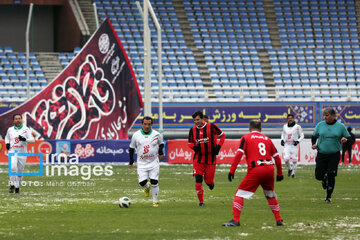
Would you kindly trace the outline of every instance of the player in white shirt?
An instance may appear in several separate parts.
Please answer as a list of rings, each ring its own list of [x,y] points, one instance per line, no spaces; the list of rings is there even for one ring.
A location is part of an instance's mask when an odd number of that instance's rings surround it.
[[[293,179],[295,176],[297,166],[298,158],[298,154],[299,148],[298,144],[304,139],[304,135],[301,126],[295,123],[294,116],[293,114],[288,114],[287,119],[288,123],[283,126],[283,129],[281,137],[281,145],[284,146],[284,159],[285,163],[289,170],[288,171],[288,176],[292,176]],[[290,159],[292,159],[292,164],[293,162],[292,168],[290,164]]]
[[[6,147],[9,153],[13,153],[17,151],[19,153],[27,153],[27,142],[31,143],[35,141],[31,133],[30,129],[23,125],[22,114],[14,114],[13,117],[14,126],[10,127],[7,131],[5,138]],[[16,153],[11,159],[11,173],[22,173],[24,169],[26,162],[26,156],[16,156]],[[18,193],[20,192],[19,188],[22,180],[22,176],[10,176],[10,188],[9,193],[14,193],[12,192]]]
[[[164,155],[163,150],[164,145],[162,137],[159,132],[152,129],[153,120],[151,117],[145,116],[142,121],[142,129],[137,131],[133,134],[129,148],[129,153],[130,157],[129,168],[133,168],[134,158],[134,153],[136,150],[137,158],[137,167],[138,179],[140,186],[144,187],[145,196],[149,196],[150,185],[147,180],[150,179],[152,190],[153,206],[158,208],[158,197],[159,187],[158,183],[159,175],[159,158],[160,160],[164,159]]]

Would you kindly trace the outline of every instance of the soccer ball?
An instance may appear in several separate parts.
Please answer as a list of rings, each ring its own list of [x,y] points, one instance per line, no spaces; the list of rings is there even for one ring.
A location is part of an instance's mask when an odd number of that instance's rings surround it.
[[[122,208],[129,208],[131,204],[131,200],[127,197],[121,197],[119,200],[119,207]]]

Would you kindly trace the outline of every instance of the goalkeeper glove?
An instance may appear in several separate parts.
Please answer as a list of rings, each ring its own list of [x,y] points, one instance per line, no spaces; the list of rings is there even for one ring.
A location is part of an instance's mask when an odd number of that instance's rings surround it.
[[[7,150],[11,149],[10,148],[10,143],[7,143],[6,146]]]
[[[281,146],[284,146],[285,144],[284,140],[281,140]]]
[[[294,146],[297,146],[299,143],[299,141],[294,141]]]

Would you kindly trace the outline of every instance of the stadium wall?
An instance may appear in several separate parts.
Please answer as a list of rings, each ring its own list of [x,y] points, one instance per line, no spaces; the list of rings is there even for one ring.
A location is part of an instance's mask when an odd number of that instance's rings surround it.
[[[62,5],[69,0],[1,0],[0,3],[0,5],[28,5],[32,3],[36,5]]]
[[[55,24],[55,51],[60,52],[72,52],[75,47],[81,46],[82,34],[79,26],[77,23],[76,18],[68,1],[64,1],[66,2],[60,7],[58,7],[54,14]]]
[[[287,113],[293,113],[297,122],[304,128],[314,128],[318,122],[322,119],[322,110],[328,107],[333,107],[337,112],[337,119],[347,126],[356,127],[360,127],[360,102],[293,102],[289,103],[269,102],[263,103],[241,102],[223,102],[189,103],[176,103],[166,102],[163,106],[164,129],[172,129],[183,128],[188,129],[193,126],[192,114],[196,111],[201,111],[209,116],[209,122],[218,124],[221,128],[240,128],[247,129],[250,119],[261,119],[263,128],[281,128],[287,121]],[[22,103],[4,102],[0,103],[0,115],[20,105]],[[153,128],[158,128],[159,124],[158,106],[155,102],[152,107],[152,116],[154,120]],[[140,129],[141,123],[143,112],[141,112],[139,117],[134,124],[133,129]]]
[[[0,10],[0,27],[1,31],[0,46],[11,46],[14,51],[25,52],[25,34],[29,9],[29,6],[25,5],[1,5]],[[54,6],[44,5],[38,6],[34,6],[33,21],[32,27],[30,33],[30,47],[32,51],[54,51]]]
[[[27,24],[27,20],[29,11],[29,4],[34,2],[34,9],[30,35],[30,47],[32,52],[72,52],[75,47],[81,46],[82,35],[71,7],[68,1],[62,0],[44,1],[20,1],[22,4],[13,4],[15,1],[0,1],[0,34],[7,37],[0,38],[0,46],[11,46],[14,51],[19,52],[25,52],[25,32]]]
[[[163,112],[164,128],[163,136],[165,140],[176,139],[187,139],[189,129],[193,126],[192,113],[198,110],[202,111],[210,117],[210,122],[216,123],[220,128],[224,130],[228,139],[238,139],[248,132],[248,124],[251,118],[260,118],[262,121],[263,133],[270,137],[275,139],[280,137],[282,127],[286,122],[287,113],[295,114],[297,122],[302,126],[306,138],[310,138],[314,128],[321,119],[321,110],[329,106],[334,107],[338,113],[337,119],[347,126],[351,126],[356,137],[360,137],[356,128],[360,127],[360,104],[357,102],[295,102],[287,103],[269,102],[265,103],[237,102],[229,102],[223,103],[211,102],[207,102],[206,105],[201,103],[172,103],[168,102],[164,104]],[[20,105],[19,103],[4,102],[0,104],[0,114],[4,113]],[[156,130],[159,126],[158,121],[158,105],[154,103],[152,110],[154,121],[153,126]],[[130,138],[134,132],[141,128],[141,120],[144,113],[140,113],[140,117],[136,121],[133,127],[129,131]]]
[[[54,164],[68,162],[77,159],[79,163],[128,163],[129,159],[129,155],[128,148],[131,140],[40,140],[33,143],[28,143],[28,153],[43,153],[43,161]],[[164,151],[166,156],[165,161],[170,164],[192,164],[193,152],[187,145],[187,140],[169,140],[165,142],[165,149]],[[217,158],[217,164],[231,164],[239,145],[239,140],[226,140]],[[311,149],[311,143],[310,139],[306,139],[299,144],[299,159],[298,163],[301,165],[311,165],[315,164],[316,151]],[[360,139],[353,145],[352,158],[352,164],[360,164]],[[0,164],[8,164],[8,151],[6,150],[4,140],[0,140]],[[280,139],[272,139],[283,160],[283,148],[280,144]],[[39,157],[28,157],[27,163],[39,163]],[[245,156],[239,164],[246,164]],[[348,156],[346,153],[345,158],[345,163],[348,164]]]
[[[274,102],[255,103],[253,102],[206,102],[206,104],[201,102],[197,103],[164,103],[163,112],[164,128],[189,128],[193,126],[192,114],[196,111],[201,111],[209,116],[209,122],[218,124],[222,128],[248,128],[249,121],[252,119],[261,119],[263,128],[278,128],[287,122],[287,114],[292,113],[295,117],[296,121],[304,128],[314,128],[318,122],[322,119],[322,110],[328,107],[333,107],[337,112],[337,119],[346,125],[354,127],[360,127],[360,102],[292,102],[288,103]],[[152,109],[152,115],[154,119],[154,127],[158,128],[158,105],[154,103]],[[141,128],[141,117],[139,117],[135,123],[134,128]],[[142,112],[140,116],[144,116]]]

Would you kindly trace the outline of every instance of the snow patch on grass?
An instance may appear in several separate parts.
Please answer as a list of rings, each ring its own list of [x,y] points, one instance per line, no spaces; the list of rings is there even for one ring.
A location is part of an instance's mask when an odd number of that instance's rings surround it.
[[[305,223],[301,222],[290,225],[286,225],[286,231],[293,232],[301,232],[311,234],[315,232],[320,229],[324,229],[333,235],[333,239],[344,239],[344,234],[349,239],[359,239],[360,235],[348,235],[358,231],[358,228],[360,228],[360,217],[345,217],[343,218],[335,218],[334,220],[318,222],[311,222]]]

